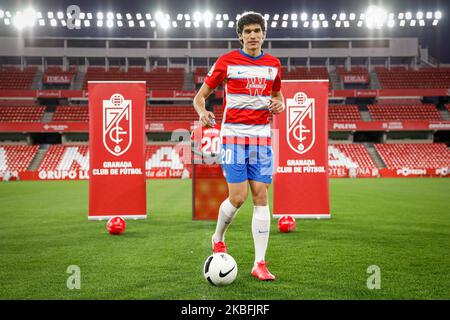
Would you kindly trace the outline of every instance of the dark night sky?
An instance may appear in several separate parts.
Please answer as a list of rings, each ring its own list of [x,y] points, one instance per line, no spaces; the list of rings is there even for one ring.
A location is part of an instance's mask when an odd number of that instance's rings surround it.
[[[109,11],[125,13],[147,12],[154,13],[157,9],[175,14],[179,13],[191,13],[208,9],[212,12],[223,13],[228,13],[233,17],[237,14],[249,10],[272,14],[276,13],[307,12],[325,13],[329,17],[332,13],[347,12],[363,13],[370,4],[381,5],[389,12],[404,12],[431,11],[440,10],[443,14],[443,18],[437,27],[416,28],[395,28],[391,30],[374,31],[363,28],[338,29],[334,28],[311,30],[306,30],[268,29],[268,38],[287,38],[291,37],[302,38],[333,37],[418,37],[421,44],[430,49],[430,54],[438,58],[441,62],[450,63],[450,47],[449,43],[450,33],[450,0],[393,0],[389,1],[377,0],[314,0],[279,1],[253,0],[204,1],[196,0],[187,1],[163,0],[152,1],[114,0],[105,1],[81,0],[63,0],[57,1],[43,0],[39,1],[25,0],[0,0],[0,9],[14,11],[31,5],[35,10],[48,11],[65,11],[68,5],[77,4],[85,12]],[[115,28],[111,29],[92,27],[88,29],[74,30],[62,29],[61,27],[53,29],[49,28],[35,28],[31,33],[41,36],[85,36],[94,37],[99,36],[153,38],[153,32],[147,28],[121,29]],[[166,37],[236,37],[234,30],[227,28],[217,32],[214,27],[207,31],[200,28],[182,32],[178,28],[176,35],[174,30],[167,32]],[[3,24],[0,28],[0,35],[10,35],[18,32],[9,26],[7,31]],[[163,33],[159,33],[159,37],[164,37]]]

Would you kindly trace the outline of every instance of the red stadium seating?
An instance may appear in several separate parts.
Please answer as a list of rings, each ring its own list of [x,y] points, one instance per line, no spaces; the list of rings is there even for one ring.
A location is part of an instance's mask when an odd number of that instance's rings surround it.
[[[423,105],[422,101],[419,99],[380,99],[375,103],[378,105]]]
[[[13,99],[15,100],[7,99],[0,99],[0,107],[3,106],[32,106],[36,105],[36,100],[34,99]]]
[[[160,169],[165,168],[179,170],[184,169],[185,165],[190,163],[189,158],[184,158],[184,156],[181,148],[177,149],[174,145],[147,145],[146,148],[146,153],[145,157],[146,161],[146,169],[152,169],[156,168]],[[183,148],[187,153],[190,153],[190,144],[185,145],[186,149]],[[188,154],[186,154],[186,156],[191,156]]]
[[[206,67],[196,67],[194,71],[194,76],[206,76],[208,72],[208,68]]]
[[[89,151],[87,145],[51,145],[48,150],[38,169],[40,171],[58,171],[56,170],[66,171],[89,170]],[[173,144],[169,144],[165,145],[152,145],[146,146],[146,169],[159,168],[180,169],[184,169],[184,161],[182,149],[177,149]],[[188,144],[184,146],[188,149],[183,149],[190,153],[190,145]]]
[[[0,145],[0,172],[9,171],[15,171],[20,172],[26,170],[35,156],[39,148],[39,145]]]
[[[328,71],[326,67],[311,67],[309,71],[306,67],[297,67],[291,68],[291,72],[290,70],[289,72],[287,67],[282,67],[282,79],[288,80],[291,79],[295,80],[298,79],[312,80],[317,79],[329,79],[329,75]]]
[[[57,66],[51,65],[47,67],[46,72],[46,73],[55,74],[66,73],[75,74],[77,69],[76,70],[76,66],[70,66],[67,71],[63,71],[63,67],[61,66]]]
[[[149,121],[195,121],[199,119],[198,115],[193,106],[186,105],[184,106],[153,106],[147,107],[146,112],[146,120]]]
[[[409,69],[405,66],[392,66],[391,65],[390,70],[388,68],[380,66],[375,66],[375,72],[399,72],[406,71]]]
[[[60,145],[51,145],[48,150],[38,169],[39,171],[44,170],[52,171],[55,170],[69,171],[70,170],[88,170],[89,166],[88,149],[87,145],[80,146]]]
[[[448,112],[450,112],[450,104],[446,104],[445,106]]]
[[[0,122],[37,122],[41,121],[45,111],[46,107],[44,106],[0,106]]]
[[[442,120],[441,115],[435,106],[431,104],[427,104],[425,105],[368,105],[368,109],[373,120],[437,120]]]
[[[357,105],[330,105],[328,111],[328,119],[331,121],[361,121],[361,115],[359,111],[359,109]]]
[[[146,106],[146,122],[155,121],[193,121],[198,120],[198,116],[195,110],[192,106],[173,106],[171,105],[167,106]],[[58,106],[53,116],[52,121],[65,121],[69,122],[73,121],[78,122],[78,121],[85,122],[89,121],[88,106]]]
[[[62,121],[73,122],[71,121],[77,122],[81,121],[82,122],[88,122],[89,120],[88,106],[58,106],[57,107],[53,115],[52,121]]]
[[[123,81],[127,80],[134,81],[146,81],[147,90],[182,90],[184,86],[184,68],[170,68],[172,69],[161,68],[155,69],[150,72],[146,72],[141,68],[129,68],[127,73],[116,68],[112,68],[108,71],[104,71],[104,68],[90,67],[89,68],[85,76],[85,81],[83,89],[87,90],[87,81],[99,81],[103,80],[108,81]]]
[[[329,166],[332,168],[344,168],[348,169],[353,168],[364,170],[369,170],[369,172],[377,168],[375,164],[367,150],[363,144],[329,144]]]
[[[445,89],[450,87],[450,69],[446,68],[423,68],[416,71],[412,70],[402,70],[390,71],[380,68],[376,68],[378,78],[383,89],[413,89],[417,88],[432,89],[438,88]]]
[[[30,89],[38,67],[30,67],[26,68],[22,71],[17,67],[2,66],[0,69],[0,90]]]
[[[442,143],[432,143],[428,144],[375,144],[375,148],[386,165],[390,169],[396,169],[407,168],[414,169],[450,167],[450,153],[446,145]]]

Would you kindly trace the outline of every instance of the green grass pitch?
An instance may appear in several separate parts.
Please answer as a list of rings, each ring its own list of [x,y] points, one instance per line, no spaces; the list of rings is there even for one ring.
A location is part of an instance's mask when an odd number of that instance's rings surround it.
[[[283,235],[277,231],[276,220],[272,220],[270,241],[266,258],[270,261],[270,270],[279,278],[274,282],[260,282],[249,275],[253,260],[253,245],[251,231],[252,202],[249,197],[226,235],[229,252],[238,262],[238,277],[232,285],[225,287],[213,287],[203,278],[202,267],[211,250],[210,238],[215,228],[215,221],[192,221],[191,216],[191,180],[148,180],[148,220],[127,221],[127,232],[122,236],[110,236],[105,229],[105,221],[87,221],[88,181],[24,182],[0,183],[0,299],[267,299],[450,299],[450,179],[336,179],[330,181],[332,220],[297,220],[297,232]],[[69,265],[79,265],[81,273],[81,289],[68,290],[65,283],[70,275],[66,272]],[[367,289],[367,267],[377,265],[381,272],[381,289]]]

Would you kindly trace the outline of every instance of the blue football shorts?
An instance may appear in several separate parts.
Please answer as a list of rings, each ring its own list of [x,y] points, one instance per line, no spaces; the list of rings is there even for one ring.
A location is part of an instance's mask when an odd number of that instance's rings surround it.
[[[222,143],[221,152],[221,164],[224,175],[228,183],[239,183],[248,180],[252,180],[269,184],[272,182],[273,168],[273,164],[272,147],[264,145],[223,144]]]

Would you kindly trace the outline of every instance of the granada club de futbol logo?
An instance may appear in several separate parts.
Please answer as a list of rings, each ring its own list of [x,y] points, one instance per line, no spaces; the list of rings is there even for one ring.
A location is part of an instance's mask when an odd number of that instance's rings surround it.
[[[132,100],[125,100],[121,94],[116,93],[111,96],[109,100],[103,100],[103,142],[106,149],[115,156],[119,156],[125,153],[131,145],[132,141],[132,127],[131,123],[132,115]]]
[[[266,78],[260,77],[250,77],[252,78],[247,78],[247,84],[246,88],[248,89],[251,96],[255,96],[257,95],[262,96],[263,92],[267,85],[266,82]]]
[[[287,99],[286,107],[287,125],[287,141],[292,150],[300,154],[306,153],[314,144],[315,140],[315,99],[308,98],[306,94],[302,92],[297,92],[293,98]]]

